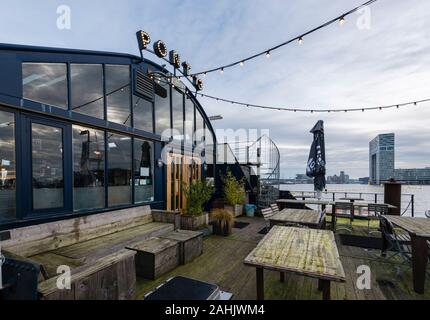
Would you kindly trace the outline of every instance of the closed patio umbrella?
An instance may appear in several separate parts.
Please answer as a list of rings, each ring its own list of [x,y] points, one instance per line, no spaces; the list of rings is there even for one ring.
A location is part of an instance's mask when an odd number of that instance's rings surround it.
[[[319,200],[321,197],[321,192],[325,189],[326,183],[325,175],[326,173],[325,143],[324,140],[324,122],[320,120],[314,127],[310,132],[313,133],[314,137],[309,156],[306,172],[307,176],[314,178],[314,188],[317,193]]]

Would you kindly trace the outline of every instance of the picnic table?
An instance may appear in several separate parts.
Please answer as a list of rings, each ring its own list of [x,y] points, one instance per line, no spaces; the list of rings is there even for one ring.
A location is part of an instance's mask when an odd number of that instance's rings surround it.
[[[427,241],[430,240],[430,219],[426,218],[418,218],[398,216],[391,216],[387,215],[386,218],[394,225],[408,232],[411,238],[412,254],[413,282],[415,293],[424,294],[425,282],[425,276],[428,259],[428,250]],[[387,243],[386,239],[383,236],[383,252],[386,251]]]
[[[278,225],[282,225],[286,226],[291,225],[300,225],[316,229],[320,228],[325,217],[321,217],[319,212],[315,210],[299,209],[284,209],[273,216],[269,219],[271,226]]]
[[[281,282],[285,281],[285,273],[291,273],[318,279],[319,283],[319,288],[322,292],[324,300],[330,300],[330,291],[331,281],[340,282],[345,282],[345,273],[339,255],[333,232],[325,230],[320,230],[291,227],[274,226],[270,231],[260,242],[257,246],[245,259],[244,264],[256,268],[257,288],[257,300],[264,300],[264,269],[280,272],[280,276]]]

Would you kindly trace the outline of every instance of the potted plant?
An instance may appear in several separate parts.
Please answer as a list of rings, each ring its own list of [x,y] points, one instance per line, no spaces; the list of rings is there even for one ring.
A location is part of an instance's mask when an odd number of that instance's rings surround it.
[[[214,219],[213,228],[213,233],[216,235],[224,236],[228,236],[232,233],[232,229],[234,225],[235,218],[232,213],[227,210],[223,209],[217,209],[212,212],[212,218]]]
[[[206,203],[212,196],[214,192],[214,187],[209,181],[203,180],[196,180],[198,181],[193,181],[190,185],[184,184],[183,187],[186,197],[186,207],[184,211],[184,215],[181,216],[181,229],[188,230],[197,230],[203,227],[208,225],[208,219],[209,221],[208,213],[204,212],[204,206]]]
[[[236,179],[230,170],[227,170],[226,176],[222,178],[224,188],[223,190],[225,203],[224,208],[232,213],[234,217],[239,216],[243,214],[243,206],[245,202],[246,193],[245,190],[245,183],[244,178],[239,180]]]

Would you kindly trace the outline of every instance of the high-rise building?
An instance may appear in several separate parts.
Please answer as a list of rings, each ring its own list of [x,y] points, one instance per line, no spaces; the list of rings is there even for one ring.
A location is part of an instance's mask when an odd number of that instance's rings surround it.
[[[389,180],[394,177],[395,159],[395,133],[390,133],[388,134],[383,134],[379,135],[369,143],[369,182],[372,184],[380,184]]]

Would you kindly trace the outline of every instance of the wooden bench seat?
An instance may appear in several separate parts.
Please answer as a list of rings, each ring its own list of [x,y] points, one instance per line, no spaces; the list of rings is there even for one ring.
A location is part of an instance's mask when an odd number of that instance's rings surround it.
[[[147,239],[163,235],[171,232],[179,226],[179,213],[155,210],[153,213],[149,205],[103,213],[10,230],[11,239],[1,242],[6,254],[13,259],[31,261],[41,265],[41,274],[39,278],[39,292],[42,299],[130,299],[134,293],[136,280],[135,267],[135,253],[124,248]],[[68,266],[72,272],[72,290],[59,290],[56,285],[59,266]]]

